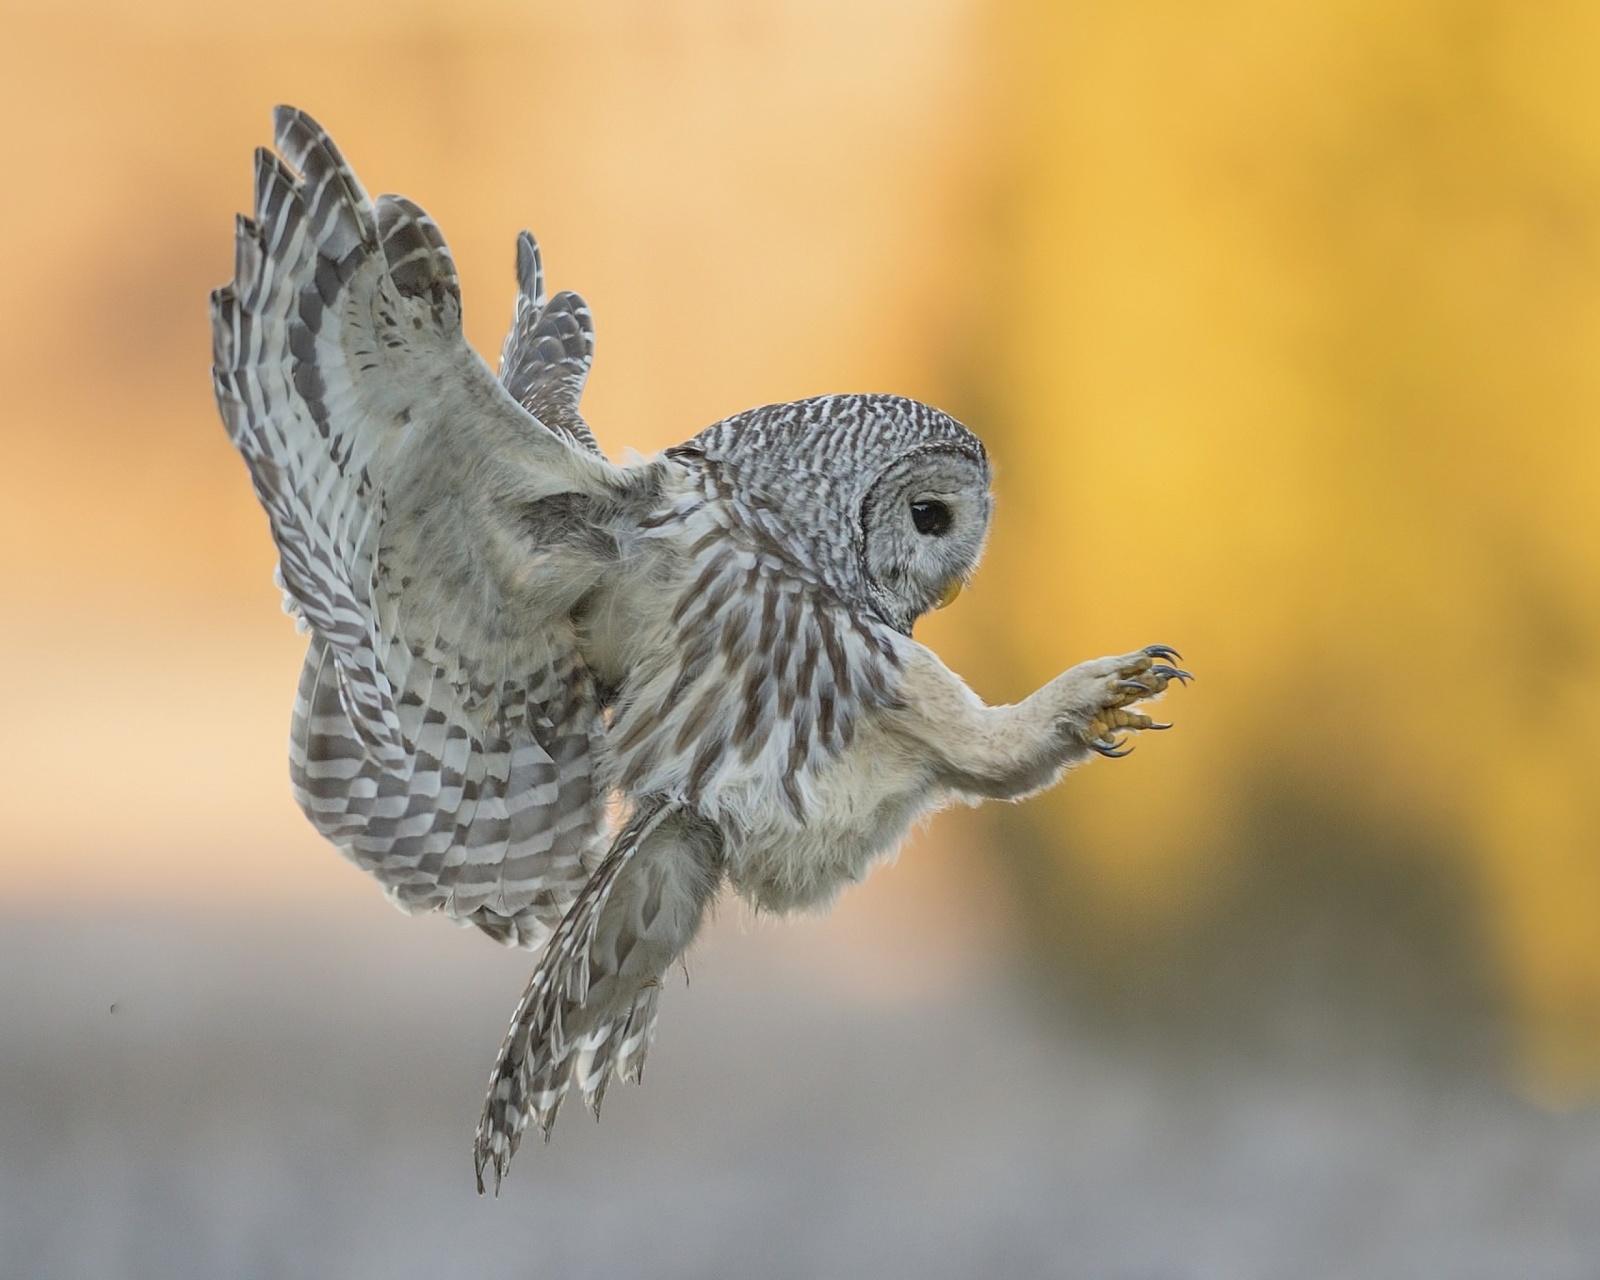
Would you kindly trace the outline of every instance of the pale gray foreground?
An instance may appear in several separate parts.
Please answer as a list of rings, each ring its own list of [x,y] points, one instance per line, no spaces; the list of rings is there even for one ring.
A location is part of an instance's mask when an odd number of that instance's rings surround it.
[[[1286,1066],[1107,1044],[1070,1025],[1047,1028],[1036,1007],[996,978],[897,999],[850,994],[792,935],[719,926],[697,954],[691,989],[673,978],[643,1088],[614,1088],[601,1127],[569,1106],[549,1147],[526,1143],[499,1202],[474,1195],[469,1150],[483,1082],[529,962],[462,931],[401,918],[375,899],[346,921],[312,913],[255,919],[15,917],[0,932],[0,1277],[625,1277],[1106,1277],[1129,1280],[1278,1277],[1578,1278],[1600,1274],[1600,1115],[1548,1116],[1482,1085],[1444,1084],[1372,1056]]]

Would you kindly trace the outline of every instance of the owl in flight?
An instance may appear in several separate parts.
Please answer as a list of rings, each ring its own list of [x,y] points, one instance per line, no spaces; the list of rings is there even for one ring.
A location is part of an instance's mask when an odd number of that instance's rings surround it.
[[[311,637],[292,716],[291,779],[297,801],[316,828],[411,912],[442,911],[539,957],[495,1064],[474,1150],[480,1192],[489,1167],[497,1188],[527,1123],[548,1131],[569,1088],[597,1112],[610,1078],[637,1079],[654,1029],[663,974],[689,945],[724,883],[762,911],[820,908],[895,847],[913,822],[948,802],[1026,796],[1092,753],[1120,756],[1132,731],[1163,728],[1133,706],[1188,678],[1163,645],[1078,664],[1016,705],[989,707],[911,635],[917,618],[952,599],[978,563],[991,513],[990,468],[981,441],[942,411],[893,395],[838,395],[751,409],[651,458],[616,466],[601,453],[577,406],[594,350],[590,313],[575,293],[546,297],[539,251],[527,232],[517,242],[519,296],[497,379],[463,338],[458,277],[439,228],[414,202],[389,194],[370,199],[327,134],[302,111],[278,108],[273,152],[255,152],[255,217],[237,219],[235,279],[212,295],[215,397],[271,523],[286,601]]]

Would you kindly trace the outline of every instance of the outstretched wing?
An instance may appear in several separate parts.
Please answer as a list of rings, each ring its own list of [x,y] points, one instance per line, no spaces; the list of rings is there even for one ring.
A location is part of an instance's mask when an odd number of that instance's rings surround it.
[[[524,229],[518,236],[516,265],[519,288],[512,327],[502,348],[500,376],[512,397],[547,426],[562,433],[575,444],[598,455],[601,450],[577,407],[595,351],[591,312],[578,294],[563,291],[546,303],[541,255],[534,237]]]
[[[602,807],[595,771],[603,725],[595,692],[576,645],[570,609],[613,566],[617,543],[606,531],[642,481],[543,425],[515,402],[463,339],[457,273],[437,227],[414,203],[387,195],[372,203],[325,132],[299,110],[275,112],[277,156],[256,153],[255,216],[238,220],[235,281],[212,295],[215,389],[223,420],[247,464],[279,550],[283,586],[313,634],[294,715],[290,772],[298,800],[313,823],[411,910],[443,910],[523,946],[542,942],[586,876]]]

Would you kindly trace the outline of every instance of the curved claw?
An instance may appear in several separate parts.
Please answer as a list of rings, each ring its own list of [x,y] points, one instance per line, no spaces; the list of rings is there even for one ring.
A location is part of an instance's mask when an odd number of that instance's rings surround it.
[[[1117,680],[1115,687],[1120,691],[1142,695],[1147,695],[1151,693],[1149,687],[1136,680],[1128,679]]]
[[[1163,664],[1156,664],[1149,669],[1151,674],[1157,675],[1169,680],[1176,680],[1185,685],[1194,678],[1192,674],[1184,670]]]
[[[1107,758],[1121,758],[1129,754],[1133,749],[1132,745],[1121,746],[1116,740],[1107,740],[1103,742],[1099,740],[1091,740],[1088,744],[1091,749]]]
[[[1182,654],[1170,646],[1161,644],[1154,644],[1145,647],[1142,652],[1152,658],[1170,662],[1177,662],[1182,660]]]
[[[1174,725],[1169,722],[1165,723],[1153,722],[1142,726],[1142,730],[1161,731],[1171,729]]]

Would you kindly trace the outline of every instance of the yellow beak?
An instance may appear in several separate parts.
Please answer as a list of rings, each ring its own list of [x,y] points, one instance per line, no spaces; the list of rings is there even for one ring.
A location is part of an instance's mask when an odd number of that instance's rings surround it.
[[[954,602],[961,592],[963,585],[961,578],[957,578],[948,585],[937,602],[935,608],[944,609]]]

